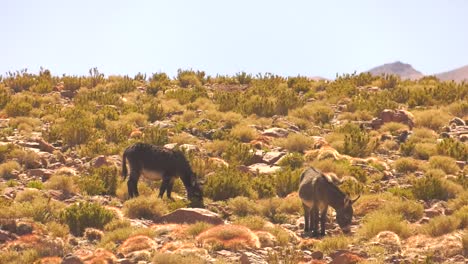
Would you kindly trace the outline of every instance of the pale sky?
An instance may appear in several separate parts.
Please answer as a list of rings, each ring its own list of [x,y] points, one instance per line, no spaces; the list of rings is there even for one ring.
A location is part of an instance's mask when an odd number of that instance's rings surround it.
[[[107,75],[165,72],[174,77],[178,68],[206,71],[208,75],[233,74],[242,71],[254,74],[268,72],[288,76],[300,75],[333,78],[338,74],[364,71],[376,66],[398,60],[409,64],[425,74],[437,73],[468,65],[468,1],[460,0],[441,1],[429,0],[344,0],[310,1],[304,0],[271,1],[251,0],[169,0],[165,1],[111,0],[40,0],[0,0],[0,75],[25,68],[36,73],[42,65],[55,75],[68,74],[86,75],[91,67],[96,67]]]

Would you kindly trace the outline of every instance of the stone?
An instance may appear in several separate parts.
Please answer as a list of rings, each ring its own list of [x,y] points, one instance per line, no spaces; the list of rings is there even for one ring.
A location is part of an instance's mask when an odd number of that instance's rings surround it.
[[[273,164],[286,154],[286,152],[275,151],[272,151],[268,152],[263,156],[262,161],[267,164],[271,165]]]
[[[249,172],[256,174],[256,173],[263,174],[270,174],[278,172],[282,168],[279,166],[271,166],[267,164],[263,163],[257,163],[249,166],[248,167]]]
[[[449,125],[455,124],[457,126],[464,126],[466,125],[464,120],[458,117],[455,117],[449,121]]]
[[[16,234],[21,235],[31,234],[33,231],[33,227],[32,223],[24,222],[19,222],[17,223]]]
[[[242,264],[268,264],[262,257],[251,252],[243,252],[241,253],[240,262]]]
[[[40,138],[39,138],[35,140],[39,145],[39,149],[42,151],[50,153],[53,153],[55,151],[55,147],[51,145],[51,144],[47,142],[44,139]]]
[[[48,179],[53,173],[54,172],[48,169],[39,168],[37,169],[31,169],[27,171],[28,176],[37,177]]]
[[[183,144],[179,146],[181,150],[182,150],[186,152],[198,152],[199,150],[197,146],[192,144]]]
[[[268,247],[272,247],[276,246],[278,242],[275,236],[268,232],[264,231],[258,231],[254,233],[258,236],[262,248]]]
[[[330,255],[332,258],[332,262],[331,260],[330,264],[356,264],[364,260],[363,259],[363,258],[353,253],[346,250],[340,250]]]
[[[171,150],[175,148],[178,144],[176,143],[168,143],[170,144],[166,144],[165,143],[164,148]]]
[[[108,163],[106,156],[102,155],[95,158],[91,161],[92,167],[97,168],[102,167],[100,166],[105,166],[109,165],[109,161]]]
[[[314,251],[313,253],[312,251],[311,257],[314,259],[319,260],[323,259],[324,255],[323,252],[319,251]]]
[[[92,242],[93,241],[100,241],[104,235],[104,232],[98,229],[92,228],[86,228],[84,232],[84,236],[87,240]]]
[[[14,234],[8,231],[2,230],[0,230],[0,244],[9,241],[17,239],[18,237]]]
[[[61,264],[82,264],[84,263],[78,256],[71,254],[67,254],[62,260]]]
[[[286,129],[275,127],[271,128],[270,128],[263,131],[262,135],[267,136],[275,137],[278,138],[282,138],[287,137],[289,133]]]
[[[61,92],[60,90],[60,95],[63,97],[68,98],[70,99],[74,97],[76,93],[75,91],[67,90],[62,90]]]
[[[379,233],[378,233],[374,239],[372,240],[379,244],[392,251],[399,250],[401,246],[401,241],[399,237],[396,233],[389,231],[383,231]]]
[[[189,224],[193,224],[197,222],[204,222],[215,225],[219,225],[224,224],[224,220],[217,214],[206,209],[200,208],[181,208],[174,211],[159,218],[154,222],[162,223],[166,223],[185,224],[183,223]]]
[[[432,252],[437,253],[438,257],[450,258],[463,253],[463,249],[462,240],[463,231],[457,231],[455,232],[437,237],[432,237],[425,235],[418,235],[410,237],[403,242],[402,251],[403,255],[423,255],[428,252]]]

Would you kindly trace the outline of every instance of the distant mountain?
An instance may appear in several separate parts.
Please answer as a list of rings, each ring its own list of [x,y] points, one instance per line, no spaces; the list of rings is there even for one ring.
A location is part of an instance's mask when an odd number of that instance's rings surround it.
[[[437,74],[435,74],[436,77],[442,81],[453,80],[457,82],[466,81],[468,81],[468,65],[461,67],[453,70]]]
[[[410,79],[415,80],[420,78],[424,76],[422,73],[414,69],[410,64],[406,64],[399,61],[397,61],[397,62],[385,64],[371,69],[366,72],[370,72],[373,75],[377,75],[379,76],[383,74],[392,74],[400,76],[403,79]]]

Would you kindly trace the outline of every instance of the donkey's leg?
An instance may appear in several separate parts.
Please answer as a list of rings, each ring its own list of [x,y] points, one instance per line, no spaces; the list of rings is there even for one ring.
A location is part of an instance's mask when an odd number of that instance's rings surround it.
[[[127,183],[128,191],[130,199],[131,198],[138,196],[139,196],[139,194],[137,186],[140,174],[140,170],[138,168],[134,168],[132,167],[130,172],[129,179]]]
[[[169,184],[168,182],[167,189],[167,196],[171,201],[175,201],[174,200],[171,196],[172,189],[174,184],[175,178],[176,177],[170,177]]]
[[[322,208],[320,220],[321,230],[320,234],[321,236],[325,236],[326,232],[326,228],[327,216],[328,206],[326,206],[323,210]]]
[[[304,233],[308,233],[310,230],[310,211],[311,209],[304,204],[303,203],[304,215]]]
[[[160,187],[159,198],[161,198],[162,199],[164,194],[166,191],[169,185],[170,181],[170,179],[165,175],[163,175],[162,180],[161,186]]]
[[[318,207],[314,205],[314,206],[311,211],[312,226],[313,234],[314,237],[317,237],[319,233],[318,234],[319,218],[319,211]]]

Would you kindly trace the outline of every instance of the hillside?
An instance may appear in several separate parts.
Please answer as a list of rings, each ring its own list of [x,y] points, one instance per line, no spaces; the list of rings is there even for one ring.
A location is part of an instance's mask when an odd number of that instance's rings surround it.
[[[383,74],[390,74],[397,75],[404,79],[416,80],[424,76],[422,73],[414,69],[410,64],[406,64],[399,61],[397,61],[397,62],[385,64],[378,66],[367,71],[371,73],[372,75],[379,76]]]
[[[202,71],[180,70],[174,79],[164,73],[130,76],[105,76],[94,67],[87,76],[55,76],[43,68],[38,75],[24,71],[12,73],[0,79],[0,263],[32,263],[63,264],[84,263],[192,264],[253,263],[257,264],[396,263],[441,263],[466,264],[468,260],[468,115],[466,108],[468,83],[449,83],[432,80],[423,86],[413,81],[392,80],[393,89],[380,89],[389,79],[361,74],[349,75],[336,81],[312,80],[306,77],[256,76],[248,74],[208,76]],[[307,206],[329,204],[321,226],[306,222],[300,192]],[[305,177],[304,188],[299,192],[301,175],[309,166],[321,171]]]
[[[466,81],[468,81],[468,65],[453,70],[441,73],[435,74],[436,77],[443,81],[453,80],[457,82]]]

